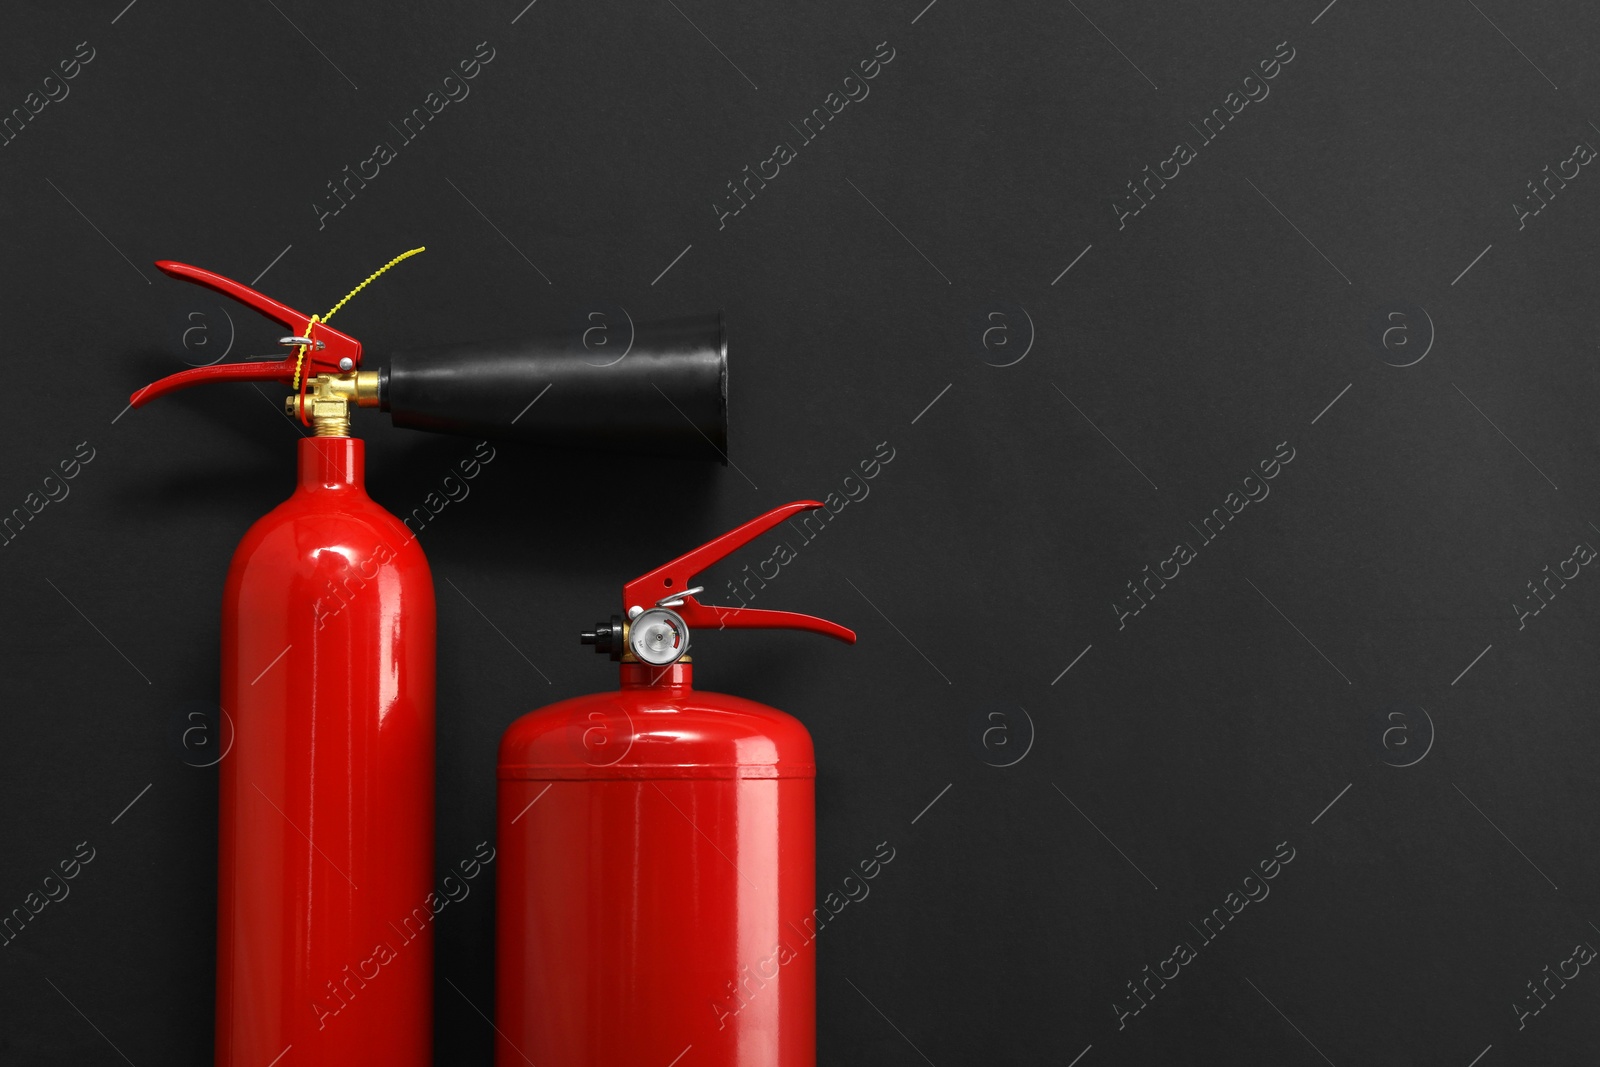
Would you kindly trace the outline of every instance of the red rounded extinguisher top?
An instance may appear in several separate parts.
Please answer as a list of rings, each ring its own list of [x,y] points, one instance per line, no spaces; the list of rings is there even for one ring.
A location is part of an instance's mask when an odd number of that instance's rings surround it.
[[[731,695],[694,690],[687,685],[688,663],[668,668],[683,674],[686,684],[631,687],[564,700],[523,716],[508,728],[500,742],[498,772],[500,779],[547,780],[708,778],[815,778],[814,752],[810,734],[798,719],[768,705]]]

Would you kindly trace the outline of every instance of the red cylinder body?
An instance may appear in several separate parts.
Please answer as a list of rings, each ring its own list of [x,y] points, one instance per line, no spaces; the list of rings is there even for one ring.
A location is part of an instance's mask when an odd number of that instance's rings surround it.
[[[634,1067],[645,1064],[703,1067],[813,1067],[815,1062],[814,759],[811,738],[798,719],[751,700],[693,690],[689,662],[661,668],[624,662],[621,691],[569,699],[524,716],[509,728],[501,741],[498,774],[497,1066]]]
[[[407,527],[366,496],[363,443],[346,437],[313,437],[299,441],[299,485],[291,497],[251,527],[234,556],[226,587],[222,627],[222,707],[234,725],[234,740],[220,767],[219,868],[216,1063],[228,1067],[373,1064],[425,1067],[431,1060],[435,605],[429,568]]]

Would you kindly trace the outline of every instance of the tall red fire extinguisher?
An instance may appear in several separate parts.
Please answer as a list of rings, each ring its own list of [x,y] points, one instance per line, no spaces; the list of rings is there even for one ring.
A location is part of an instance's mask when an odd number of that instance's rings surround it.
[[[384,408],[399,426],[567,443],[649,446],[655,454],[720,454],[726,428],[726,352],[719,315],[637,327],[629,337],[632,360],[594,361],[571,330],[515,342],[482,342],[393,355],[380,370],[362,370],[362,346],[356,339],[224,276],[185,264],[160,261],[163,272],[236,298],[288,328],[294,352],[282,361],[217,365],[176,373],[134,393],[133,407],[177,389],[209,381],[269,381],[293,387],[287,411],[314,434],[298,441],[298,482],[291,496],[252,526],[235,553],[227,579],[222,616],[222,708],[234,725],[234,741],[220,769],[216,1062],[227,1067],[376,1064],[422,1067],[431,1062],[434,778],[435,605],[429,567],[412,532],[364,491],[364,443],[350,436],[350,405]],[[523,420],[531,401],[550,389],[545,411]]]
[[[529,713],[506,730],[499,751],[497,902],[497,1065],[550,1067],[617,1067],[684,1062],[700,1067],[811,1067],[815,1063],[814,758],[809,732],[794,716],[750,700],[692,688],[691,630],[762,628],[801,629],[854,643],[853,631],[802,613],[701,605],[693,576],[797,513],[824,506],[803,500],[776,509],[626,584],[619,614],[582,638],[621,664],[621,690],[572,698]]]

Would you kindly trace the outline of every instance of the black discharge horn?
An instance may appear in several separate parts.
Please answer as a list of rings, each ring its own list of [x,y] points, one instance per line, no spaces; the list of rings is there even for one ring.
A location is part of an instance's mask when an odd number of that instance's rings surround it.
[[[722,314],[714,313],[631,325],[597,346],[592,325],[514,339],[458,343],[396,352],[380,362],[378,404],[398,427],[540,444],[727,461],[727,345]]]

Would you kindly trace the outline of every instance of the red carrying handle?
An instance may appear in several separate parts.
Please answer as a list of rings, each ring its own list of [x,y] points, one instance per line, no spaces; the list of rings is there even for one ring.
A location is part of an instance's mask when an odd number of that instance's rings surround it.
[[[131,406],[141,407],[152,400],[177,390],[208,382],[229,381],[266,381],[293,384],[298,368],[301,384],[320,373],[339,372],[342,360],[350,359],[352,369],[360,368],[362,347],[359,341],[239,282],[203,268],[173,261],[156,261],[156,267],[172,277],[200,285],[245,304],[289,329],[294,336],[311,338],[319,343],[306,351],[302,367],[299,356],[292,354],[279,361],[259,361],[195,368],[172,374],[146,386],[132,394]]]
[[[815,633],[853,644],[857,635],[848,628],[824,619],[801,613],[764,609],[738,608],[702,604],[682,591],[690,588],[694,576],[799,512],[823,508],[824,504],[814,501],[797,501],[778,507],[695,549],[627,583],[623,588],[624,610],[632,606],[648,608],[667,597],[681,597],[682,605],[671,608],[691,627],[794,629]]]

